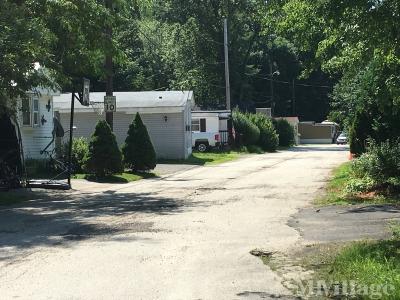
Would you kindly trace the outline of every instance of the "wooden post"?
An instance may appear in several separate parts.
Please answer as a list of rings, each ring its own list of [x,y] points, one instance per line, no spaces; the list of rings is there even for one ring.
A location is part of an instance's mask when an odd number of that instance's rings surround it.
[[[226,92],[226,108],[227,110],[231,110],[231,104],[230,85],[229,66],[229,51],[228,46],[228,25],[226,17],[224,20],[224,43],[225,63],[225,72]]]
[[[107,79],[106,82],[106,96],[113,96],[113,59],[112,54],[109,49],[111,49],[112,45],[112,28],[107,26],[106,31],[107,41],[109,45],[108,53],[106,55],[105,66]],[[106,112],[106,120],[110,127],[113,132],[113,112]],[[112,11],[112,4],[113,0],[106,0],[105,4],[107,9],[111,11]]]
[[[71,106],[70,119],[69,138],[68,160],[68,183],[70,189],[71,187],[71,174],[72,156],[72,152],[73,134],[74,114],[74,113],[75,91],[73,89],[71,96]]]

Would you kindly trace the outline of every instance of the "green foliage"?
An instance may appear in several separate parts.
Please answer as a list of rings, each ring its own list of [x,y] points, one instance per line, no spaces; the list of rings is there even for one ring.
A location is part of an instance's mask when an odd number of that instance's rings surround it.
[[[333,175],[327,186],[325,194],[316,201],[318,205],[339,205],[367,203],[374,204],[387,204],[391,203],[398,204],[400,200],[397,194],[377,193],[377,186],[375,181],[363,173],[355,173],[354,165],[355,161],[345,163],[333,170]]]
[[[370,287],[369,296],[360,292],[359,299],[400,299],[400,278],[398,275],[400,271],[400,254],[398,250],[400,245],[399,239],[395,237],[393,239],[373,242],[357,242],[345,247],[332,261],[326,264],[330,266],[330,278],[337,282],[348,282],[356,280],[355,291],[364,291],[358,287]],[[387,293],[383,293],[383,287],[388,285],[392,287],[387,289]],[[378,289],[375,287],[382,287]]]
[[[260,146],[254,145],[250,145],[246,147],[246,148],[249,153],[262,154],[264,153],[264,151]]]
[[[89,151],[84,169],[98,177],[102,177],[123,172],[122,155],[120,150],[118,147],[115,136],[112,132],[110,127],[106,121],[102,120],[97,123],[97,125],[89,143]]]
[[[233,121],[233,125],[235,129],[236,135],[236,142],[237,146],[245,146],[254,145],[258,143],[260,136],[260,131],[258,127],[252,122],[247,114],[242,113],[238,110],[234,110],[232,114]]]
[[[122,150],[124,155],[124,160],[127,166],[128,166],[132,169],[142,171],[155,169],[156,165],[156,154],[150,138],[146,127],[143,123],[139,113],[137,113],[134,120],[130,126],[128,131],[128,135]]]
[[[400,139],[393,141],[387,141],[379,144],[373,141],[370,141],[368,151],[353,162],[352,167],[352,172],[354,177],[369,182],[371,187],[380,188],[386,188],[391,191],[400,189]]]
[[[270,74],[278,70],[280,74],[276,79],[290,82],[298,76],[301,70],[302,60],[297,54],[297,50],[291,42],[280,36],[276,36],[271,26],[274,20],[267,24],[264,23],[264,16],[271,5],[261,1],[238,0],[234,4],[221,0],[206,0],[202,1],[192,0],[168,0],[164,1],[154,1],[145,8],[138,2],[139,9],[133,5],[128,11],[127,19],[124,26],[120,26],[116,32],[119,47],[123,52],[123,59],[117,62],[116,79],[117,89],[128,90],[175,89],[181,90],[188,89],[194,90],[197,105],[203,108],[225,108],[225,93],[223,88],[225,81],[223,65],[223,18],[228,17],[231,92],[233,105],[237,105],[244,110],[253,110],[257,102],[261,102],[274,92],[275,114],[280,115],[288,115],[292,113],[292,91],[288,84],[267,84]],[[297,110],[304,118],[321,121],[325,119],[328,107],[327,98],[328,91],[319,91],[309,88],[297,88],[296,93]],[[316,72],[311,80],[322,84],[330,80],[320,72]],[[272,105],[271,101],[265,101],[267,105]]]
[[[26,91],[32,87],[48,81],[44,74],[35,69],[35,62],[41,62],[49,58],[48,47],[52,41],[52,37],[41,18],[32,11],[30,1],[18,1],[22,3],[17,4],[16,1],[4,0],[1,3],[0,18],[0,55],[2,58],[0,62],[0,107],[19,96],[24,96]]]
[[[84,166],[88,157],[89,151],[89,144],[86,138],[82,137],[78,138],[74,138],[73,140],[72,147],[71,162],[73,166],[73,169],[74,173],[80,173],[84,172]],[[62,154],[64,157],[68,157],[69,145],[69,143],[65,143],[62,150]]]
[[[94,0],[58,1],[17,1],[3,0],[0,15],[0,54],[3,58],[0,64],[0,101],[12,102],[19,96],[23,96],[27,91],[42,86],[52,88],[81,88],[81,81],[84,76],[99,80],[104,73],[104,58],[107,53],[113,53],[117,58],[118,54],[116,44],[104,37],[105,26],[118,27],[123,15],[121,4],[125,1],[114,1],[115,10],[111,12],[105,8],[103,1]],[[36,62],[47,69],[38,69]]]
[[[365,112],[360,112],[355,115],[354,121],[351,127],[349,132],[350,146],[351,153],[359,155],[365,152],[365,146],[367,139],[371,137],[372,130],[371,125],[371,119],[367,116]]]
[[[346,182],[344,192],[347,194],[354,194],[368,192],[373,190],[376,185],[376,184],[371,178],[367,177],[364,177],[360,178],[351,178]]]
[[[351,127],[358,114],[368,117],[370,128],[369,133],[370,137],[378,142],[400,136],[400,83],[400,61],[399,57],[400,49],[400,36],[393,33],[398,23],[399,6],[397,0],[375,1],[345,1],[339,2],[320,0],[288,0],[275,5],[277,30],[281,34],[293,42],[306,58],[307,74],[311,74],[320,68],[326,72],[339,79],[339,84],[335,86],[332,96],[330,117],[347,128]],[[363,152],[364,131],[352,130],[353,141],[352,145],[357,154]]]
[[[260,132],[259,140],[257,144],[265,151],[272,152],[276,151],[279,143],[279,138],[271,119],[264,115],[259,113],[255,114],[249,114],[248,116],[251,121],[259,128]]]
[[[275,127],[279,137],[279,146],[286,147],[292,146],[295,142],[294,137],[294,130],[292,126],[287,120],[283,119],[277,119],[275,123]]]

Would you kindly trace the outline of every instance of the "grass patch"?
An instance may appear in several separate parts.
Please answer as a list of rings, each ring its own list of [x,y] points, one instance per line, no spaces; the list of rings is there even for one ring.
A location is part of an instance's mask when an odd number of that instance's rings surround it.
[[[234,160],[240,157],[244,153],[235,151],[212,151],[210,152],[193,152],[189,158],[185,160],[168,160],[162,159],[158,160],[158,163],[165,164],[177,164],[200,165],[209,165],[218,164]]]
[[[105,183],[127,183],[137,181],[143,179],[156,177],[155,173],[135,172],[133,173],[125,172],[121,174],[119,174],[106,176],[101,178],[94,176],[96,175],[88,174],[77,174],[73,175],[72,179],[84,179],[92,182]]]
[[[326,283],[332,296],[336,288],[342,284],[353,282],[355,285],[353,289],[357,295],[353,295],[352,299],[400,299],[400,226],[396,225],[393,229],[393,238],[389,240],[373,241],[361,241],[343,245],[321,245],[313,246],[308,252],[304,254],[303,262],[303,266],[315,272],[313,276],[314,282],[320,280]],[[348,299],[343,293],[336,299]],[[346,291],[350,293],[350,287]],[[388,290],[381,290],[384,288]]]
[[[346,162],[333,170],[332,177],[327,185],[325,193],[323,196],[316,199],[315,202],[316,205],[338,205],[371,204],[387,204],[400,203],[400,200],[398,196],[393,196],[376,193],[354,194],[346,193],[345,188],[346,184],[351,180],[351,162]]]
[[[350,246],[346,247],[337,255],[333,261],[331,269],[331,279],[341,282],[345,281],[356,280],[358,285],[371,287],[373,285],[384,286],[388,284],[393,285],[393,294],[380,298],[393,299],[400,299],[400,240],[393,240],[374,242],[358,242]]]

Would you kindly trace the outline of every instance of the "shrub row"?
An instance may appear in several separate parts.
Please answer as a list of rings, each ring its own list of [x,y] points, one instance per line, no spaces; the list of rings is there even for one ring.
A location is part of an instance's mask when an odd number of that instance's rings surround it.
[[[235,129],[236,135],[236,144],[238,147],[245,146],[255,149],[254,146],[258,146],[264,151],[268,151],[272,152],[276,150],[278,145],[278,136],[272,122],[269,118],[264,115],[257,113],[258,114],[243,113],[237,110],[234,110],[232,115],[233,119],[233,124]]]
[[[279,146],[285,147],[289,147],[294,145],[295,143],[294,135],[295,135],[294,129],[290,123],[287,120],[283,119],[273,120],[273,122],[276,130],[279,136]]]
[[[106,121],[102,120],[97,123],[95,130],[89,142],[84,138],[78,138],[73,140],[72,149],[72,162],[74,170],[77,174],[82,172],[93,174],[99,177],[120,173],[124,170],[124,167],[137,171],[147,171],[155,168],[156,164],[156,154],[145,125],[143,123],[139,114],[136,114],[135,118],[129,128],[127,137],[121,151],[118,146],[115,135],[112,132],[110,127]],[[68,144],[65,144],[63,148],[64,156],[68,154]]]

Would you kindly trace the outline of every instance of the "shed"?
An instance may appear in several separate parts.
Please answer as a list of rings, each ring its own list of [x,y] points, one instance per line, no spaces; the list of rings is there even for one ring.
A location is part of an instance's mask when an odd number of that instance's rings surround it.
[[[114,114],[114,132],[118,143],[121,147],[125,141],[128,129],[134,118],[136,113],[139,112],[143,121],[146,126],[155,149],[158,158],[175,159],[186,159],[192,152],[190,123],[191,125],[191,109],[194,104],[194,97],[192,91],[149,91],[147,92],[115,92],[117,110]],[[80,103],[75,103],[74,125],[76,128],[74,131],[74,137],[81,137],[90,138],[98,121],[105,119],[105,113],[98,114],[90,107],[81,106]],[[71,94],[62,94],[54,99],[55,112],[59,114],[60,120],[64,128],[69,127],[70,118]],[[105,92],[95,92],[90,94],[90,102],[103,103],[104,101]]]

